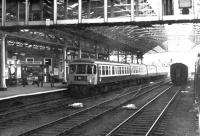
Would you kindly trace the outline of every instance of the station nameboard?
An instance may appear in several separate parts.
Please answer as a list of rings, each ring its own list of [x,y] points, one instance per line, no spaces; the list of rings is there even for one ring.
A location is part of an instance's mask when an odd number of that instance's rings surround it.
[[[192,0],[179,0],[179,8],[191,8],[192,6]]]

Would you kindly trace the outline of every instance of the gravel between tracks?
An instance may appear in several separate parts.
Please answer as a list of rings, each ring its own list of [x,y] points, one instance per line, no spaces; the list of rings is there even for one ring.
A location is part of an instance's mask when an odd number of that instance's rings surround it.
[[[132,110],[124,109],[120,107],[118,108],[111,113],[113,114],[107,114],[95,120],[95,122],[91,122],[89,123],[85,126],[84,127],[80,127],[79,130],[76,130],[69,134],[64,136],[102,136],[109,132],[109,131],[115,127],[116,127],[116,125],[120,123],[125,119],[136,111],[137,110]],[[138,99],[130,101],[130,103],[134,103],[138,108],[145,104],[147,102],[153,97],[152,93],[151,93],[144,96],[142,96]],[[163,86],[162,88],[167,88],[167,86]],[[161,88],[156,89],[158,90],[162,89]],[[156,93],[153,94],[156,95]],[[155,92],[156,88],[154,91]]]
[[[166,129],[165,134],[164,136],[196,136],[195,116],[195,113],[193,109],[194,97],[193,85],[193,81],[191,81],[185,89],[185,92],[181,92],[181,96],[180,100],[176,106],[176,109],[172,116],[172,118],[170,119]]]
[[[0,124],[0,136],[15,136],[21,134],[21,133],[33,128],[37,127],[43,124],[45,124],[52,121],[64,116],[67,114],[70,114],[66,111],[68,111],[67,104],[64,108],[63,106],[64,109],[60,109],[56,111],[52,110],[53,111],[38,113],[38,117],[36,113],[35,113],[32,115],[28,116],[24,119],[17,120],[19,121],[15,123],[10,122],[12,123],[9,124],[3,123]],[[131,87],[125,88],[124,89],[114,92],[115,91],[99,96],[93,97],[88,100],[78,100],[78,99],[74,101],[82,102],[88,106],[93,105],[96,103],[98,103],[103,100],[112,98],[114,94],[115,95],[118,95],[122,93],[122,92],[126,92],[130,89],[128,88],[133,88],[137,90],[137,88],[140,86],[135,86]],[[78,109],[74,111],[72,109],[69,111],[74,112],[75,112],[80,109]],[[90,101],[94,101],[93,103]],[[27,112],[26,110],[25,112]]]

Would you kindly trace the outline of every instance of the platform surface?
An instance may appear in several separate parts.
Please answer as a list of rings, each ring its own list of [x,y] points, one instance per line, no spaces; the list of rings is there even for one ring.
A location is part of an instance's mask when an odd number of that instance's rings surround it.
[[[43,87],[39,87],[36,85],[30,85],[32,84],[27,85],[24,87],[21,85],[14,86],[12,87],[8,87],[6,91],[0,91],[0,100],[9,99],[15,97],[30,95],[38,94],[41,93],[45,93],[57,91],[63,90],[67,88],[67,85],[65,84],[59,83],[55,83],[54,86],[56,87],[51,87],[50,83],[45,83],[44,82]]]

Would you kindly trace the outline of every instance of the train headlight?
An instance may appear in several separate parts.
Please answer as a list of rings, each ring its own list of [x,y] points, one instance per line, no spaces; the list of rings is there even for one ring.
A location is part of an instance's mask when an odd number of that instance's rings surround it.
[[[93,78],[91,76],[88,80],[88,83],[92,84],[91,83],[93,82]]]

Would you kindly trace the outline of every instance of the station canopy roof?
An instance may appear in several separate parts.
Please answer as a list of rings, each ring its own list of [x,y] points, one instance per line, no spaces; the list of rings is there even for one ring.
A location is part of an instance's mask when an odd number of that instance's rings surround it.
[[[131,22],[128,24],[108,24],[110,23],[98,25],[69,25],[71,26],[66,25],[58,26],[60,25],[51,26],[47,26],[28,27],[30,26],[21,27],[1,28],[0,33],[8,35],[9,45],[14,45],[39,49],[56,48],[61,48],[66,47],[69,49],[77,49],[81,46],[84,51],[91,52],[95,52],[95,50],[101,53],[106,53],[114,51],[119,51],[128,53],[132,54],[136,54],[155,53],[164,52],[168,50],[167,41],[172,40],[188,39],[196,45],[199,44],[200,24],[157,24],[145,23],[131,24]],[[12,5],[12,1],[10,0],[7,5],[7,20],[13,20],[15,11]],[[124,3],[116,1],[115,5],[117,5],[117,11],[118,15],[129,16],[129,12],[124,12],[122,4]],[[77,8],[78,1],[68,0],[71,5],[70,11],[76,15],[78,11]],[[141,16],[146,16],[146,12],[143,13],[142,11],[147,11],[152,10],[151,14],[154,15],[155,13],[152,8],[152,7],[148,5],[143,7],[146,9],[141,9]],[[62,6],[57,10],[63,9],[63,0],[59,0],[58,5]],[[103,16],[103,12],[100,13],[96,15],[100,16],[99,17]],[[101,3],[99,8],[103,9],[103,5]],[[84,0],[83,3],[83,10],[84,8],[84,3],[88,1]],[[98,0],[94,0],[94,2],[101,2]],[[83,18],[88,14],[83,14]],[[58,18],[60,16],[58,10]],[[93,14],[92,10],[90,14]],[[33,0],[30,1],[34,2]],[[148,2],[145,3],[148,4]]]
[[[169,40],[173,40],[188,39],[196,45],[199,44],[200,24],[157,24],[145,26],[138,26],[128,24],[130,25],[116,25],[108,26],[110,25],[98,26],[64,26],[32,28],[28,29],[22,28],[18,28],[2,29],[0,33],[4,34],[6,33],[10,44],[19,44],[28,45],[25,47],[31,47],[30,45],[34,46],[39,49],[43,49],[42,45],[51,48],[61,48],[66,47],[69,49],[77,49],[81,46],[82,49],[87,52],[95,52],[96,48],[100,53],[105,53],[109,50],[110,51],[123,51],[131,54],[135,54],[156,53],[165,52],[168,50],[167,41]]]

